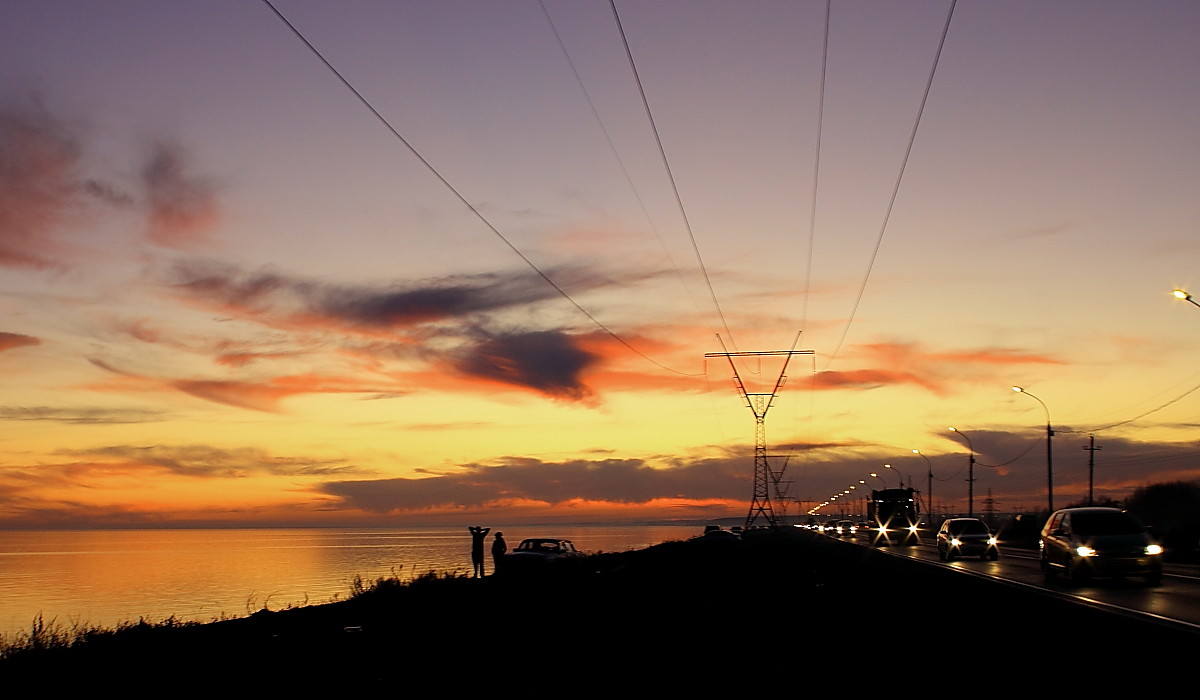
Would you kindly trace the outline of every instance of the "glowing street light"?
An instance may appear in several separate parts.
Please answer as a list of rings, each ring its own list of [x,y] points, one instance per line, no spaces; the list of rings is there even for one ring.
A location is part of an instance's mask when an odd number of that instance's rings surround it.
[[[1200,303],[1193,299],[1192,295],[1186,291],[1181,289],[1175,289],[1172,294],[1177,298],[1186,301],[1200,308]]]
[[[900,479],[900,487],[903,488],[904,484],[905,477],[899,469],[894,467],[890,464],[884,464],[884,468],[893,470],[899,475]]]
[[[951,425],[948,430],[962,436],[968,445],[969,451],[968,489],[968,499],[969,511],[968,516],[973,518],[973,486],[974,482],[973,469],[976,461],[973,446],[969,436]]]
[[[1048,485],[1047,489],[1048,505],[1050,513],[1054,511],[1053,496],[1053,479],[1052,438],[1054,434],[1051,424],[1050,414],[1048,408],[1044,402],[1036,396],[1019,386],[1013,386],[1012,390],[1019,393],[1022,393],[1036,400],[1044,408],[1046,419],[1047,443],[1047,481]]]

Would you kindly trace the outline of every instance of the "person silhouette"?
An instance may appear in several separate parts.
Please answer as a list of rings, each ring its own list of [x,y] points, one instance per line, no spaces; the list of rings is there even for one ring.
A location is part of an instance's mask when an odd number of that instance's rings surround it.
[[[479,578],[484,576],[484,545],[485,537],[491,529],[481,526],[470,526],[468,529],[472,536],[472,541],[471,556],[473,568],[473,577]]]
[[[491,548],[494,564],[494,573],[499,571],[501,564],[501,560],[507,551],[507,545],[502,532],[497,531],[494,536]]]

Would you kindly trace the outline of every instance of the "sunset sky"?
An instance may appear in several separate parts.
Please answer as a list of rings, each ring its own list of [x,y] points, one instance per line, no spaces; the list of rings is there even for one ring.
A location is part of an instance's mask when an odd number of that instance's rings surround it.
[[[1143,483],[1199,478],[1200,309],[1170,296],[1175,287],[1200,289],[1200,4],[1192,2],[958,2],[906,165],[905,157],[950,8],[949,2],[832,2],[824,60],[825,2],[629,1],[591,0],[436,2],[274,0],[274,5],[379,114],[378,118],[264,2],[61,1],[0,4],[0,527],[431,524],[743,517],[752,494],[754,420],[719,353],[798,350],[766,422],[767,441],[805,509],[891,462],[924,491],[931,458],[935,508],[966,511],[967,445],[946,426],[961,428],[977,450],[976,511],[990,494],[998,511],[1046,507],[1045,409],[1013,384],[1044,402],[1054,427],[1055,504],[1086,497],[1089,433],[1096,436],[1096,495],[1122,498]],[[749,391],[770,390],[781,369],[777,355],[737,364]]]

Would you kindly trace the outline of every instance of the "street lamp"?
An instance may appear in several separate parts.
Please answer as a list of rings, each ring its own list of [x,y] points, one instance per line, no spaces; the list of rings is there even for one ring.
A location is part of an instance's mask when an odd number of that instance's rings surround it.
[[[900,470],[894,467],[890,464],[885,464],[884,466],[885,468],[894,470],[899,475],[900,479],[900,487],[903,488],[904,484],[905,477]]]
[[[927,463],[928,470],[927,477],[926,508],[930,526],[932,526],[934,514],[933,513],[932,488],[933,475],[932,472],[932,464],[928,457],[922,453],[917,449],[912,449],[911,451],[924,459]]]
[[[1047,481],[1048,485],[1047,492],[1049,512],[1054,512],[1053,491],[1053,479],[1052,438],[1054,434],[1051,424],[1050,414],[1047,406],[1040,398],[1028,392],[1020,386],[1013,386],[1012,390],[1019,393],[1022,393],[1036,400],[1043,407],[1046,417],[1047,445]]]
[[[1200,303],[1193,299],[1192,295],[1186,291],[1181,289],[1175,289],[1172,294],[1177,298],[1186,301],[1200,308]]]
[[[952,425],[947,429],[961,436],[962,436],[968,445],[969,449],[969,458],[968,483],[969,487],[968,492],[969,517],[974,517],[973,512],[973,487],[974,481],[973,470],[976,460],[972,443],[968,435],[960,431]]]

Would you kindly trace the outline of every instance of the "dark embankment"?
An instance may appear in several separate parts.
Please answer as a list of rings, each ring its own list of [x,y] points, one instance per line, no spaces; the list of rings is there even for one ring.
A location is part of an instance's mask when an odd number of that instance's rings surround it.
[[[503,686],[522,676],[536,686],[568,681],[573,688],[593,683],[703,683],[705,678],[790,677],[801,681],[807,673],[864,668],[922,670],[948,651],[980,650],[972,667],[938,673],[966,677],[1040,664],[1052,648],[1055,663],[1087,662],[1091,669],[1136,650],[1161,663],[1177,651],[1194,649],[1200,636],[1072,604],[904,560],[845,543],[802,533],[786,537],[767,534],[736,543],[677,542],[632,552],[591,556],[579,565],[480,580],[441,578],[381,585],[346,602],[255,615],[244,619],[171,629],[136,629],[73,648],[19,654],[0,664],[4,682],[72,679],[89,684],[123,683],[232,684],[239,688],[394,687],[434,682],[444,689],[470,684]]]

